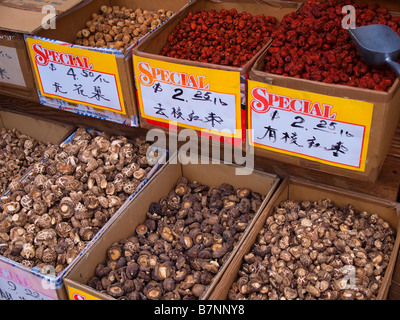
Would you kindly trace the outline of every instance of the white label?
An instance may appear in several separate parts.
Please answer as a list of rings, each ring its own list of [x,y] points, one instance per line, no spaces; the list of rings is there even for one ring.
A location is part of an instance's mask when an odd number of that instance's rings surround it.
[[[119,97],[116,79],[114,75],[91,71],[59,64],[51,63],[45,66],[37,65],[44,93],[66,99],[99,107],[103,107],[110,110],[121,111],[121,105]]]
[[[144,111],[147,116],[163,119],[169,121],[176,122],[190,126],[223,132],[224,131],[236,133],[236,96],[233,94],[224,94],[189,88],[182,88],[169,84],[157,82],[151,87],[140,84],[143,100],[143,105]]]
[[[17,51],[15,48],[4,46],[0,46],[0,82],[8,83],[14,85],[26,87],[26,85],[20,65],[18,58]]]
[[[315,117],[301,114],[301,115],[292,112],[274,108],[270,108],[268,112],[264,113],[257,113],[252,110],[252,142],[265,146],[318,159],[349,166],[356,167],[360,166],[361,157],[365,136],[365,127],[360,125],[346,123],[334,120],[325,120]]]
[[[0,300],[55,300],[42,294],[26,286],[15,281],[9,279],[5,273],[4,269],[1,275],[0,273]]]

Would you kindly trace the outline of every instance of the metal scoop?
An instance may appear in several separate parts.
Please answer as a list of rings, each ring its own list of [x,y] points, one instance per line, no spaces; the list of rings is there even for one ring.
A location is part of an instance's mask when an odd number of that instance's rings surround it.
[[[369,25],[352,29],[348,29],[362,59],[369,65],[377,67],[381,66],[385,64],[389,65],[394,72],[400,77],[400,64],[396,62],[400,55],[400,36],[388,26],[379,24],[372,25]]]

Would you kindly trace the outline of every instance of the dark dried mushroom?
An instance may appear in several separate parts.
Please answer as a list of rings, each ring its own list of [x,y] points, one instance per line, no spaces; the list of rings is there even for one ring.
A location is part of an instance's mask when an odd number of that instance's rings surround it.
[[[200,299],[209,286],[241,236],[251,221],[255,212],[251,212],[252,208],[249,204],[252,194],[250,190],[244,191],[242,201],[238,195],[238,191],[228,184],[224,184],[217,188],[211,188],[198,182],[189,183],[185,178],[181,178],[173,190],[164,198],[150,204],[147,214],[147,219],[136,228],[136,235],[115,244],[109,250],[109,256],[106,264],[109,272],[101,277],[102,287],[107,288],[115,282],[124,284],[122,288],[124,292],[121,298],[126,299]],[[95,180],[92,188],[96,188]],[[229,214],[235,209],[235,214]],[[114,255],[112,250],[118,250]],[[125,175],[130,174],[125,170]]]
[[[107,294],[108,294],[115,298],[118,298],[124,295],[125,292],[124,291],[123,287],[121,283],[116,283],[109,285],[107,289]]]
[[[158,300],[162,297],[163,291],[162,285],[154,281],[151,281],[143,290],[143,292],[148,299],[151,300]]]

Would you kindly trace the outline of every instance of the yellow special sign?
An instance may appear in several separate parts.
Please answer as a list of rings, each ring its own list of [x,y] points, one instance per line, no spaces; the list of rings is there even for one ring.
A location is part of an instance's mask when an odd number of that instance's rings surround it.
[[[373,111],[373,104],[365,102],[295,90],[267,84],[249,80],[248,85],[248,119],[250,132],[249,137],[249,144],[265,149],[315,161],[325,164],[357,171],[365,171]]]
[[[54,42],[33,36],[27,36],[26,40],[31,59],[41,94],[46,97],[59,99],[78,104],[85,105],[122,114],[126,114],[117,65],[116,56],[112,54],[63,45],[57,42]]]
[[[135,78],[141,116],[147,119],[163,123],[176,123],[181,127],[199,130],[207,130],[211,133],[231,137],[241,137],[241,105],[240,72],[213,69],[211,68],[197,67],[145,58],[133,55]]]
[[[87,293],[73,287],[69,286],[67,286],[68,296],[70,300],[101,300]]]

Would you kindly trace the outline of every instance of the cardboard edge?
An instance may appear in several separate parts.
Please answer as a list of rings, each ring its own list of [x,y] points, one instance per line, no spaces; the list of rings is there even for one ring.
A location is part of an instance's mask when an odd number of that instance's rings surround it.
[[[11,264],[24,272],[27,272],[37,277],[45,280],[48,282],[56,285],[56,290],[61,291],[59,292],[67,291],[64,282],[67,275],[74,267],[85,253],[95,244],[97,240],[114,222],[136,198],[136,197],[140,195],[141,190],[153,180],[157,177],[157,175],[164,166],[168,157],[168,150],[156,147],[154,148],[150,147],[152,151],[162,152],[157,162],[146,176],[146,179],[141,182],[136,190],[121,206],[116,212],[99,231],[94,237],[93,239],[87,242],[85,247],[73,261],[71,264],[70,264],[55,277],[48,276],[40,273],[37,267],[31,268],[26,267],[21,264],[0,255],[0,261]],[[61,142],[59,144],[60,146],[71,141],[76,134],[76,130],[70,134]],[[23,181],[31,175],[33,169],[31,169],[26,173],[18,181]],[[10,192],[7,190],[3,195],[4,197]],[[45,157],[40,161],[46,161]],[[0,115],[3,110],[0,109]],[[86,129],[90,131],[91,129]]]
[[[361,193],[350,190],[346,190],[336,187],[310,181],[292,176],[289,176],[284,179],[272,197],[262,213],[256,222],[262,227],[264,225],[266,220],[274,208],[274,203],[283,197],[287,200],[286,192],[288,196],[290,185],[293,184],[302,185],[308,188],[320,189],[325,188],[324,190],[348,197],[353,197],[359,199],[363,199],[367,198],[370,203],[386,206],[395,210],[397,217],[398,225],[396,229],[397,233],[394,246],[382,283],[380,290],[377,296],[377,300],[384,300],[387,298],[396,262],[396,258],[398,254],[400,246],[400,204],[398,203],[371,196],[367,196]],[[257,234],[255,227],[250,234],[248,234],[243,245],[236,255],[230,265],[230,273],[226,272],[222,278],[221,283],[231,285],[237,278],[237,274],[243,262],[243,258],[245,254],[249,253],[256,238]],[[230,287],[221,287],[216,289],[210,297],[211,300],[220,300],[222,295],[226,297]]]
[[[252,229],[258,218],[257,218],[263,211],[275,193],[281,182],[280,178],[277,175],[256,170],[255,172],[269,179],[271,179],[272,185],[270,189],[266,195],[264,200],[254,217],[252,221],[246,229],[242,237],[235,246],[228,259],[221,267],[211,283],[203,294],[198,300],[207,300],[214,290],[218,285],[230,263],[245,240],[247,235]],[[89,295],[102,300],[116,300],[110,296],[94,290],[87,285],[68,278],[71,273],[75,271],[75,269],[79,265],[75,265],[73,268],[69,269],[68,273],[65,274],[64,281],[68,293],[68,286],[79,290]],[[151,180],[155,180],[157,176],[161,175],[162,171],[168,169],[168,165],[176,165],[172,162],[177,159],[178,153],[173,153],[168,161],[162,169],[158,171],[156,175]],[[240,167],[239,165],[229,164],[226,166],[235,167]],[[143,187],[145,188],[150,187],[150,182]],[[178,161],[177,165],[181,166],[184,166]],[[110,224],[107,229],[114,226]],[[114,224],[118,221],[117,219],[112,223]],[[90,254],[88,247],[88,252],[85,254]],[[212,157],[207,159],[212,160]]]
[[[223,265],[221,269],[220,269],[207,290],[201,298],[201,300],[208,300],[217,286],[220,285],[222,278],[229,268],[231,263],[245,242],[248,235],[254,227],[259,217],[262,213],[269,203],[272,197],[276,191],[281,181],[277,177],[272,187],[266,196],[263,202],[249,225],[246,229],[242,237],[239,241],[235,246],[230,255],[228,259]]]

